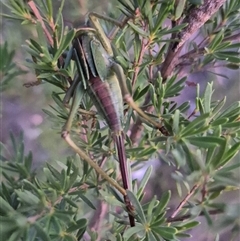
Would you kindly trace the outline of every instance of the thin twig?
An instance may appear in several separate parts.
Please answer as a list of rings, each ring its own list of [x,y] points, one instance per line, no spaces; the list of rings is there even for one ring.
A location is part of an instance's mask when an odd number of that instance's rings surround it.
[[[136,82],[140,68],[141,62],[142,64],[144,54],[146,50],[148,47],[149,42],[145,44],[144,43],[144,39],[142,39],[141,42],[141,47],[138,59],[137,60],[134,64],[133,75],[132,82],[132,86],[134,86]]]
[[[200,185],[201,184],[197,184],[193,186],[193,187],[187,195],[180,203],[174,212],[171,216],[170,218],[173,219],[179,212],[182,208],[187,202],[191,197]]]
[[[147,41],[147,43],[143,43],[145,42],[144,40],[146,39],[142,38],[141,43],[141,47],[139,55],[137,60],[134,64],[134,68],[132,82],[132,86],[134,86],[136,82],[138,75],[138,74],[140,70],[140,65],[142,64],[145,51],[148,49],[150,42],[151,41]],[[143,21],[142,23],[142,27],[145,32],[146,29],[146,24],[145,26]]]
[[[229,36],[230,37],[226,37],[225,36],[224,41],[232,41],[230,42],[235,41],[240,42],[240,33],[237,33],[237,34]]]
[[[55,206],[56,205],[60,203],[64,197],[62,194],[54,203],[49,202],[48,204],[48,208],[44,210],[38,214],[31,216],[30,215],[27,219],[29,223],[36,223],[36,221],[43,217],[47,212],[49,213],[51,209],[53,209]],[[71,188],[68,192],[68,194],[73,193],[71,192],[76,192],[78,190],[85,189],[86,187],[86,186],[84,183],[82,186],[78,187]]]
[[[39,12],[34,2],[32,1],[34,0],[30,0],[29,2],[28,0],[28,4],[31,9],[38,20],[41,24],[43,30],[48,40],[50,45],[53,46],[54,42],[53,43],[53,39],[51,35],[47,29],[42,18],[42,17]]]
[[[142,132],[144,128],[141,121],[140,117],[137,117],[136,121],[131,128],[131,131],[130,138],[133,144],[135,144],[140,140],[142,133]],[[146,106],[150,101],[150,94],[147,94],[147,95],[143,104],[143,106]],[[153,106],[148,106],[150,107],[141,108],[143,111],[152,112],[154,108]]]
[[[108,204],[104,201],[99,201],[99,203],[95,212],[94,213],[93,217],[91,219],[89,226],[91,230],[99,234],[101,233],[101,230],[104,218],[105,217],[107,212],[108,212]],[[102,240],[101,239],[101,235],[98,235],[98,239],[96,241]]]
[[[171,217],[167,218],[167,221],[168,223],[175,222],[183,221],[187,219],[191,218],[192,215],[190,214],[186,214],[188,215],[184,215],[179,217],[173,218]],[[225,211],[224,210],[218,209],[216,210],[210,210],[207,212],[211,215],[214,215],[221,214]],[[205,215],[205,212],[201,211],[203,212],[200,212],[198,216],[202,216]]]

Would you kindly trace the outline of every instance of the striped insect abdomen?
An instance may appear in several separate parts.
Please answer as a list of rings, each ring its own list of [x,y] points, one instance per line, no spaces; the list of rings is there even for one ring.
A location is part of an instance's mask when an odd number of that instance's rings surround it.
[[[121,92],[121,90],[115,76],[111,75],[106,81],[102,81],[98,76],[96,77],[91,76],[89,80],[88,81],[89,88],[87,89],[88,93],[92,98],[92,100],[94,103],[97,109],[104,118],[112,131],[112,132],[116,133],[120,131],[122,131],[123,111],[123,102]]]

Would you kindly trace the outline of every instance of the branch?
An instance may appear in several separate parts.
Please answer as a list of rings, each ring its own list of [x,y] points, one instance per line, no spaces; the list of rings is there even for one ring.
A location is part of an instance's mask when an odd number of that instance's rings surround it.
[[[162,64],[160,72],[164,83],[168,77],[171,76],[176,66],[180,63],[180,59],[178,59],[179,54],[183,46],[188,39],[207,21],[213,16],[224,3],[227,0],[214,0],[216,1],[209,0],[205,0],[203,4],[199,6],[192,9],[185,18],[182,23],[188,23],[187,27],[178,35],[179,42],[174,44],[170,44],[164,63]],[[130,137],[133,143],[137,142],[141,134],[143,127],[141,127],[142,122],[138,116],[136,123],[133,125]],[[144,105],[148,105],[150,100],[150,94],[148,93],[144,101]],[[153,109],[153,107],[148,107],[147,109],[150,113]],[[177,36],[173,35],[171,39],[173,39]]]
[[[28,4],[31,9],[38,20],[41,24],[43,30],[48,40],[50,45],[53,46],[54,42],[53,44],[53,39],[51,35],[47,29],[41,16],[34,2],[32,1],[34,0],[30,0],[29,2],[28,0]]]
[[[95,212],[94,213],[93,217],[91,218],[89,226],[91,230],[97,233],[100,233],[104,222],[104,219],[108,211],[108,205],[107,203],[103,201],[99,201],[98,206]],[[97,240],[99,241],[101,238],[101,236],[99,235]]]
[[[139,116],[138,116],[136,120],[136,121],[131,128],[131,131],[130,138],[133,144],[135,144],[139,141],[141,137],[141,133],[142,133],[144,127],[142,126],[142,122]],[[147,106],[147,105],[150,101],[150,94],[148,93],[143,104],[143,106]],[[152,107],[154,106],[150,106],[141,108],[143,111],[152,112],[154,108]]]
[[[237,34],[229,36],[230,37],[226,37],[225,36],[224,41],[231,41],[231,42],[235,41],[240,42],[240,33],[237,33]]]
[[[161,69],[161,74],[163,78],[164,82],[171,75],[175,67],[178,63],[179,62],[178,57],[179,54],[183,46],[198,29],[203,26],[205,22],[209,20],[218,10],[224,3],[227,0],[214,0],[216,1],[209,0],[205,0],[203,4],[192,9],[189,13],[185,18],[182,23],[186,23],[188,24],[185,29],[183,29],[181,33],[178,34],[179,42],[175,43],[174,44],[169,46],[169,48],[168,53],[164,62]]]
[[[171,223],[172,222],[184,221],[185,220],[191,218],[192,215],[191,214],[187,214],[179,217],[173,218],[171,217],[167,218],[167,222]],[[207,212],[211,215],[213,215],[222,214],[224,211],[225,210],[217,209],[215,210],[211,210]],[[203,210],[202,212],[200,212],[198,216],[202,216],[206,214],[205,213]]]
[[[170,218],[173,219],[179,212],[186,203],[191,197],[197,189],[198,188],[200,184],[196,184],[196,186],[195,184],[191,190],[187,195],[180,203],[174,212],[171,216]]]

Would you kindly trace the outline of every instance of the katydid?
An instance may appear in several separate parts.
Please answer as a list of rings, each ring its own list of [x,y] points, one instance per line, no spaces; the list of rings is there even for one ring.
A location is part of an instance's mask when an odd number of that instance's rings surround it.
[[[67,102],[72,95],[74,97],[73,101],[68,119],[63,129],[62,136],[67,142],[79,155],[90,163],[90,158],[79,148],[75,144],[71,139],[69,134],[73,119],[76,113],[82,98],[85,92],[90,96],[98,111],[105,119],[112,133],[118,155],[124,191],[130,188],[127,166],[127,161],[124,144],[123,121],[124,117],[123,106],[123,101],[127,102],[138,114],[154,126],[161,130],[163,128],[161,124],[156,122],[150,118],[136,105],[127,89],[125,76],[122,67],[114,60],[114,56],[110,41],[104,32],[98,20],[99,15],[91,12],[89,15],[90,26],[79,28],[77,32],[76,37],[73,41],[73,58],[76,63],[78,71],[76,78],[66,95]],[[134,209],[123,191],[124,199],[129,213]],[[130,225],[133,226],[135,225],[134,217],[130,214],[129,215]],[[96,170],[100,175],[105,175],[103,171]],[[113,182],[112,184],[116,186]]]

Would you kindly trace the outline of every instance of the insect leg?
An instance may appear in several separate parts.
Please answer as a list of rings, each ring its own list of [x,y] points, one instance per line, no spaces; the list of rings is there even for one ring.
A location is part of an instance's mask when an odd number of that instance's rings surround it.
[[[96,170],[97,174],[98,173],[113,186],[120,192],[122,193],[122,195],[126,196],[126,192],[124,188],[123,188],[114,180],[110,177],[99,167],[97,163],[90,158],[86,153],[75,144],[71,138],[69,133],[70,131],[73,119],[78,109],[80,103],[85,93],[85,91],[82,87],[82,86],[81,82],[79,82],[76,89],[74,93],[72,106],[71,107],[69,116],[66,123],[63,128],[62,132],[62,136],[64,139],[73,150],[92,167]]]
[[[142,111],[134,101],[132,97],[128,91],[126,84],[126,81],[124,73],[122,68],[120,65],[113,61],[112,64],[112,68],[113,70],[116,74],[118,78],[124,101],[126,101],[128,104],[130,106],[143,118],[153,125],[155,127],[160,130],[163,134],[169,135],[168,133],[163,126],[159,123],[155,121]]]

